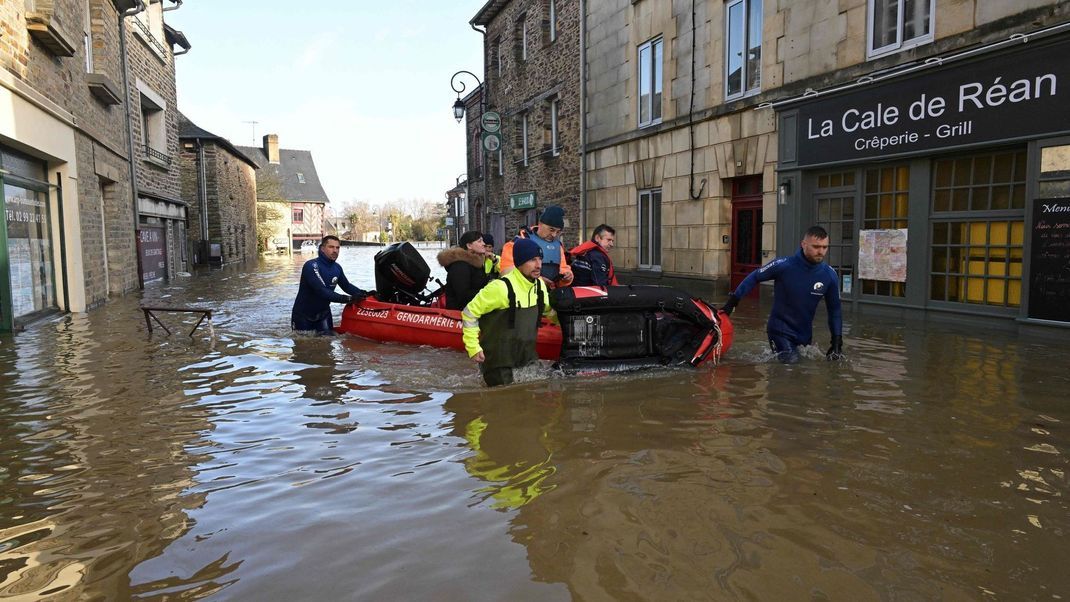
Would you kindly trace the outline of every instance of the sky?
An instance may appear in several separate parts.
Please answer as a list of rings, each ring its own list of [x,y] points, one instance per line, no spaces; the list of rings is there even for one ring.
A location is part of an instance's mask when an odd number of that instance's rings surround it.
[[[486,0],[337,0],[295,3],[291,0],[185,0],[178,10],[165,13],[165,20],[188,37],[192,51],[176,58],[179,109],[195,124],[238,145],[261,146],[262,135],[276,133],[282,148],[310,150],[333,208],[355,201],[385,202],[416,199],[442,201],[466,169],[464,126],[453,119],[451,107],[457,96],[450,87],[450,75],[463,68],[482,77],[482,35],[471,29],[469,22]],[[469,92],[477,83],[464,75]]]

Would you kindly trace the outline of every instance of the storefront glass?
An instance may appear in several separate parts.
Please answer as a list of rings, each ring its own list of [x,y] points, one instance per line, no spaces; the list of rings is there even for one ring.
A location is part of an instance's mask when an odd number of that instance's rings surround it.
[[[55,295],[50,228],[47,193],[5,182],[4,188],[12,314],[15,319],[55,307]]]

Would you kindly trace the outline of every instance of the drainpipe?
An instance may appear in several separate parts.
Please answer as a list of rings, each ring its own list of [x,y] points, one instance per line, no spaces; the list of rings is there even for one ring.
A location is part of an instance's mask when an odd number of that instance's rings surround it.
[[[205,154],[203,140],[198,137],[197,142],[198,182],[198,193],[201,217],[200,221],[201,231],[201,259],[204,264],[209,264],[210,250],[206,175]]]
[[[701,181],[699,189],[696,193],[694,186],[695,184],[695,158],[694,125],[693,120],[695,96],[696,72],[696,15],[695,0],[692,0],[691,14],[692,20],[691,61],[691,77],[690,104],[688,116],[688,123],[690,143],[690,164],[689,187],[689,195],[692,200],[699,200],[702,196],[707,181],[704,177]]]
[[[580,30],[579,34],[580,54],[580,124],[580,187],[580,230],[578,239],[581,243],[586,240],[587,224],[586,216],[587,204],[587,180],[588,174],[586,166],[586,148],[587,132],[586,128],[587,86],[587,72],[586,61],[587,57],[586,36],[586,0],[580,0],[579,4],[580,16]]]
[[[58,214],[61,267],[61,278],[63,290],[63,310],[67,312],[71,312],[69,293],[67,254],[65,227],[65,221],[63,199],[63,173],[58,171],[56,175],[57,202]]]
[[[120,55],[125,95],[126,118],[128,149],[128,161],[130,172],[130,179],[135,236],[139,226],[138,191],[135,148],[131,119],[132,105],[130,90],[129,66],[127,44],[127,34],[125,26],[125,18],[132,16],[146,9],[144,0],[134,0],[135,6],[120,14],[118,21],[120,36]],[[143,288],[143,268],[140,255],[136,249],[137,245],[135,239],[135,257],[137,265],[138,281],[139,288]]]
[[[170,0],[174,5],[170,7],[166,7],[162,8],[162,12],[166,12],[176,10],[183,4],[183,0]]]

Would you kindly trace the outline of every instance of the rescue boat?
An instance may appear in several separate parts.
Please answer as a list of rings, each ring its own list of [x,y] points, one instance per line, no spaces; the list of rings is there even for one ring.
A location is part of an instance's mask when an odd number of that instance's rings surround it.
[[[538,331],[536,346],[539,358],[557,361],[557,367],[568,373],[613,371],[668,366],[697,366],[712,357],[715,361],[730,349],[734,331],[729,318],[701,299],[670,287],[647,285],[626,285],[606,287],[589,286],[561,288],[551,291],[551,304],[558,313],[560,327],[544,320]],[[420,254],[407,243],[395,243],[376,255],[376,295],[345,306],[337,331],[374,340],[463,350],[461,312],[433,306],[437,294],[425,292],[430,271]]]

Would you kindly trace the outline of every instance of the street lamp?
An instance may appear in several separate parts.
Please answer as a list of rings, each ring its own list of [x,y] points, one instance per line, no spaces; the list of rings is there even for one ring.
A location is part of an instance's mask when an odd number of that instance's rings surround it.
[[[479,97],[481,118],[486,112],[488,92],[488,88],[474,73],[464,70],[459,70],[451,76],[450,84],[453,91],[457,93],[457,98],[453,106],[453,114],[458,124],[465,118],[466,106],[460,95],[466,90],[465,83],[459,79],[464,74],[475,80],[477,89],[482,87]],[[483,211],[479,217],[479,224],[482,228],[485,221],[486,201],[488,194],[488,186],[486,173],[488,161],[487,150],[480,139],[480,173],[482,184]],[[467,178],[470,187],[473,180],[470,172]],[[465,202],[468,203],[472,194],[466,194]],[[466,151],[466,165],[468,159]]]
[[[453,113],[455,118],[458,123],[464,118],[466,107],[461,95],[466,89],[464,82],[458,80],[458,77],[466,74],[476,80],[477,88],[482,85],[481,80],[474,73],[464,70],[460,70],[452,75],[450,82],[451,87],[457,94],[457,98],[453,106]],[[484,103],[485,89],[483,95],[482,93],[480,99],[481,113]]]

